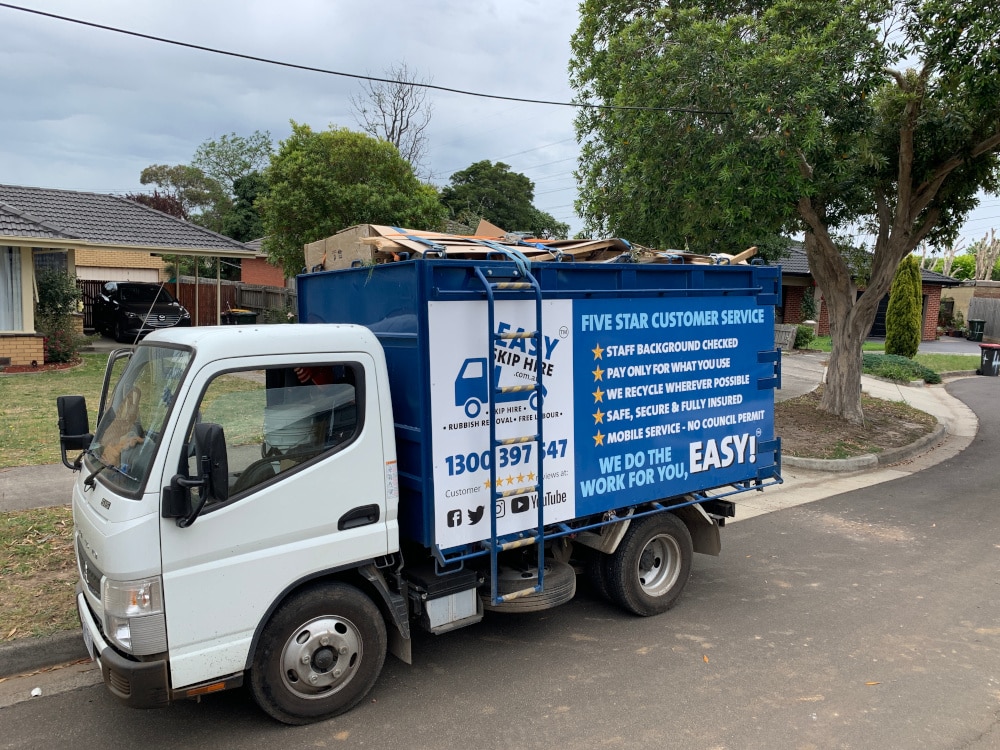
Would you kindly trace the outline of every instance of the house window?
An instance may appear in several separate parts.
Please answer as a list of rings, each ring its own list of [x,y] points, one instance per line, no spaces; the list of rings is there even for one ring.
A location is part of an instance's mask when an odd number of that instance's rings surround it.
[[[5,247],[0,247],[0,330],[7,331],[19,331],[23,330],[22,305],[21,264],[21,252],[19,248]]]
[[[64,273],[68,271],[67,252],[46,252],[34,250],[34,266],[36,274],[43,271],[54,271]]]

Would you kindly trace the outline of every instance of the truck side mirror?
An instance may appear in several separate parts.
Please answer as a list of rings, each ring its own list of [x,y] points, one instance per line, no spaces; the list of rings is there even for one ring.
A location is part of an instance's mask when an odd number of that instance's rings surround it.
[[[74,450],[85,451],[91,444],[93,437],[89,430],[89,419],[85,397],[78,395],[57,397],[57,407],[61,454],[63,464],[73,470],[79,470],[82,454],[71,465],[67,459],[67,450]]]
[[[198,473],[195,477],[178,474],[173,477],[168,492],[164,493],[162,516],[166,518],[176,518],[178,527],[185,528],[193,524],[209,498],[217,502],[226,502],[229,498],[227,449],[223,426],[212,423],[197,423],[194,427],[192,442]],[[189,510],[191,488],[199,488],[199,500],[195,508]]]

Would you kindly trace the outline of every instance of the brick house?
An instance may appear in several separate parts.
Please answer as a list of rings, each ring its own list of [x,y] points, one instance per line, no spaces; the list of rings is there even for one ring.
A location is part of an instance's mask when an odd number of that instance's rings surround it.
[[[788,256],[775,263],[782,267],[782,301],[778,313],[783,323],[801,323],[806,319],[803,313],[803,304],[807,294],[812,291],[818,313],[817,334],[825,336],[830,334],[829,318],[826,306],[822,304],[822,294],[811,274],[805,250],[797,243],[792,244]],[[934,340],[937,336],[938,317],[943,289],[962,285],[960,281],[936,272],[921,269],[921,276],[923,300],[922,317],[922,340]],[[885,337],[885,316],[888,300],[888,294],[880,302],[869,337],[880,338]]]
[[[255,255],[251,258],[246,258],[241,261],[241,281],[246,284],[275,287],[294,286],[294,280],[286,280],[282,269],[270,263],[266,254],[262,250],[262,237],[246,243],[247,247],[254,251]]]
[[[104,280],[162,281],[164,277],[163,255],[191,255],[238,258],[252,257],[252,252],[242,243],[120,197],[111,195],[20,186],[0,185],[0,364],[29,364],[33,361],[42,362],[44,357],[43,340],[34,328],[35,274],[44,269],[67,271],[81,279]]]

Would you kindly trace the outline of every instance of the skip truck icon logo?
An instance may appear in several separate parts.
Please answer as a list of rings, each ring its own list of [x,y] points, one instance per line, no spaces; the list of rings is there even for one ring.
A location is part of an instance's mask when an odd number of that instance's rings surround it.
[[[497,334],[509,336],[495,341],[495,363],[492,384],[489,379],[490,362],[488,358],[469,358],[464,361],[455,380],[455,406],[462,407],[468,419],[475,419],[480,413],[484,404],[489,404],[489,389],[498,387],[504,368],[514,372],[523,378],[523,388],[494,394],[495,403],[527,401],[532,409],[538,410],[540,397],[546,396],[544,386],[540,394],[531,387],[539,368],[543,377],[553,375],[552,356],[561,339],[544,336],[533,336],[523,328],[501,321],[497,325]]]
[[[465,360],[455,382],[455,406],[463,407],[467,418],[474,419],[479,415],[483,406],[489,402],[488,362],[486,358],[470,358]],[[539,394],[528,385],[529,381],[525,381],[526,385],[523,389],[501,393],[497,392],[494,397],[495,403],[514,402],[527,400],[532,409],[538,410]],[[503,366],[498,364],[494,369],[493,387],[498,387]],[[543,385],[542,398],[546,391]]]

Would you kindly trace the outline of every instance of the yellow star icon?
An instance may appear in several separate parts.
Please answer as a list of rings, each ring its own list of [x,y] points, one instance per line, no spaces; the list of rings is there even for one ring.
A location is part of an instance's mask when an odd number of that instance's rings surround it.
[[[514,477],[510,475],[508,475],[507,479],[506,477],[506,482],[508,486],[513,484],[514,482]]]
[[[490,489],[491,485],[491,483],[489,479],[488,479],[482,484],[484,484],[484,488],[489,489]]]
[[[598,446],[603,445],[604,441],[604,435],[599,431],[594,437],[595,443],[595,447]]]
[[[595,381],[602,380],[604,371],[599,367],[593,371],[592,370],[594,377]]]
[[[595,402],[602,402],[604,393],[599,387],[593,394]]]
[[[602,359],[602,356],[604,349],[598,344],[592,351],[594,355],[594,359]]]
[[[595,420],[595,424],[599,423],[603,423],[604,414],[599,408],[596,413],[592,414]]]
[[[523,474],[519,474],[517,478],[517,483],[519,484],[523,484],[525,479],[525,477]]]
[[[530,472],[527,476],[528,480],[533,483],[536,476],[534,472]]]

